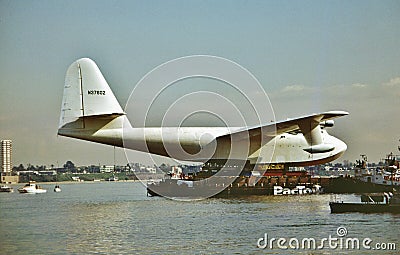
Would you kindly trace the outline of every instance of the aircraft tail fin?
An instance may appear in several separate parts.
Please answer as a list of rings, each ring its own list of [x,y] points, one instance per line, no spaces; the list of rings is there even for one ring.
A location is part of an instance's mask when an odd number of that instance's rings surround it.
[[[64,89],[58,133],[59,135],[108,144],[118,146],[122,146],[122,128],[131,126],[128,119],[95,62],[87,58],[83,58],[76,61],[70,65],[66,73]]]
[[[60,117],[59,128],[63,127],[67,124],[75,121],[79,119],[92,116],[111,115],[117,116],[125,114],[106,81],[95,62],[87,58],[83,58],[76,61],[70,65],[66,73],[64,90]]]

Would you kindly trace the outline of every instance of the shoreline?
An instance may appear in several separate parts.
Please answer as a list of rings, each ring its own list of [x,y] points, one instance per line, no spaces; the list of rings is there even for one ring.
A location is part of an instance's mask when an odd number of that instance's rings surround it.
[[[144,182],[153,181],[151,180],[127,180],[111,181],[107,181],[103,180],[101,181],[69,181],[51,182],[35,182],[36,184],[41,185],[53,185],[72,184],[84,184],[103,183],[129,183]],[[18,183],[8,184],[11,185],[24,185],[27,183],[25,182],[20,182],[22,183]]]

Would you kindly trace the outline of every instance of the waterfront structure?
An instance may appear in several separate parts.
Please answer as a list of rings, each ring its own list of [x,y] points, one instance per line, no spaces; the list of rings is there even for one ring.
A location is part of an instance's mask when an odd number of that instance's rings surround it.
[[[11,176],[12,166],[12,140],[1,140],[0,145],[0,149],[1,179],[1,183],[16,183],[20,180],[18,176]]]
[[[0,151],[1,157],[1,171],[2,175],[11,175],[12,165],[12,140],[1,140],[1,147]]]

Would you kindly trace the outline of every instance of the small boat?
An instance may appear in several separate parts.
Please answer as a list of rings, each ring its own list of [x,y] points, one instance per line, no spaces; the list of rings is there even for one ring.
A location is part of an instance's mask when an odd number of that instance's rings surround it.
[[[117,177],[114,175],[106,179],[108,181],[118,181],[118,177]]]
[[[22,193],[36,194],[37,193],[46,193],[47,191],[48,190],[44,189],[40,186],[34,183],[36,182],[32,181],[28,182],[25,186],[18,189],[19,192]]]
[[[13,188],[12,188],[7,185],[1,185],[0,188],[0,192],[7,192],[9,193],[14,192]]]
[[[361,203],[347,203],[342,201],[340,202],[329,202],[331,213],[348,213],[352,212],[369,213],[391,213],[400,214],[400,195],[398,194],[393,195],[390,191],[389,193],[384,192],[383,194],[378,194],[374,193],[370,194],[363,194],[361,197]]]
[[[54,188],[54,192],[61,192],[61,189],[59,185],[56,185]]]

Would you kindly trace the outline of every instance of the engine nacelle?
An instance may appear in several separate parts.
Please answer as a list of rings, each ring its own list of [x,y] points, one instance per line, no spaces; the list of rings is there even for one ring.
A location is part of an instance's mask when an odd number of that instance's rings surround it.
[[[326,120],[328,121],[324,121],[320,123],[320,126],[323,127],[333,127],[334,125],[334,120]]]

